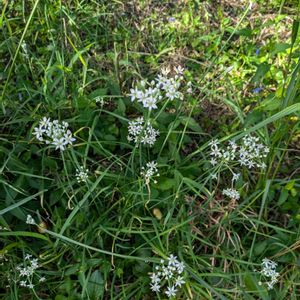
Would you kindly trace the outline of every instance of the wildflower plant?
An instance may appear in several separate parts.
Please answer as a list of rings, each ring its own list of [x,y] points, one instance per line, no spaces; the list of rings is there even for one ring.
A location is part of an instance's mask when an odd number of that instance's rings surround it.
[[[50,118],[43,117],[40,121],[38,126],[34,128],[33,134],[38,141],[55,146],[55,149],[58,150],[64,151],[68,145],[72,145],[76,139],[73,137],[72,132],[68,129],[69,125],[66,121],[60,122],[57,120],[51,121]]]
[[[262,261],[261,265],[261,269],[260,274],[265,278],[267,278],[267,281],[263,282],[260,281],[259,283],[260,285],[264,284],[266,285],[268,290],[269,290],[273,289],[274,285],[278,282],[278,279],[280,275],[278,272],[276,272],[277,263],[269,259],[265,258]]]
[[[184,264],[177,259],[177,257],[172,254],[165,260],[161,260],[159,265],[155,267],[155,272],[151,273],[150,278],[151,279],[150,288],[153,292],[159,293],[160,292],[164,293],[169,298],[175,297],[179,289],[185,284],[184,277],[184,268],[185,270]]]
[[[39,263],[37,258],[32,258],[32,255],[26,253],[23,264],[19,265],[16,267],[17,273],[17,283],[18,281],[20,287],[25,287],[30,289],[34,289],[35,285],[35,283],[40,283],[46,281],[46,279],[44,276],[40,276],[36,271],[39,267]]]
[[[291,292],[297,295],[300,280],[296,262],[299,218],[298,146],[299,128],[298,79],[297,54],[299,50],[299,33],[297,21],[297,7],[284,3],[293,1],[256,1],[254,10],[250,11],[241,6],[222,5],[214,1],[173,1],[179,5],[167,5],[162,1],[123,1],[83,1],[64,1],[63,13],[58,13],[57,1],[4,1],[1,11],[4,16],[0,32],[3,41],[0,45],[1,118],[0,157],[1,162],[0,241],[3,246],[0,252],[0,280],[11,278],[8,289],[2,284],[1,294],[3,298],[26,299],[33,293],[44,299],[106,299],[133,298],[184,299],[236,298],[259,297],[263,289],[276,287],[276,281],[283,287],[280,298]],[[273,262],[264,260],[258,274],[264,286],[254,296],[253,279],[245,275],[245,284],[241,284],[247,264],[259,260],[266,244],[291,266],[279,275]],[[184,261],[191,262],[188,269],[173,255],[150,267],[145,263],[152,249],[173,249],[182,253]],[[37,283],[45,281],[40,262],[31,257],[22,258],[23,248],[42,254],[47,261],[47,274],[52,274],[49,288]],[[259,131],[223,142],[214,139],[206,149],[206,140],[209,135],[226,139],[237,134],[237,130]],[[264,11],[272,14],[272,22],[265,22]],[[75,128],[80,128],[80,144],[75,139]],[[241,212],[233,211],[243,197]],[[274,147],[270,156],[266,141]],[[38,16],[53,16],[42,22]],[[67,123],[63,116],[72,119],[72,126]],[[143,75],[129,86],[138,73]],[[13,261],[22,262],[17,269]],[[289,79],[288,70],[295,70]],[[146,289],[136,287],[146,284]],[[265,142],[262,133],[268,137]]]

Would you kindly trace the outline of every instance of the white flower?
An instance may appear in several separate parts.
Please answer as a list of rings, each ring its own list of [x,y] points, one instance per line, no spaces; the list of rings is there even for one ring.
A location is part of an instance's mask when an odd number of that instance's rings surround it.
[[[161,286],[156,283],[150,285],[150,289],[154,292],[159,292],[161,287]]]
[[[263,169],[264,170],[267,166],[264,162],[260,164],[261,169]]]
[[[177,270],[178,274],[181,274],[184,270],[185,266],[184,268],[184,263],[182,262],[177,262],[176,265]]]
[[[26,224],[35,225],[36,223],[32,216],[28,214],[27,216],[26,223]]]
[[[149,83],[142,81],[135,87],[130,89],[130,96],[132,102],[136,101],[142,103],[144,108],[151,110],[158,108],[157,103],[165,97],[172,101],[172,100],[177,99],[183,99],[183,94],[179,91],[183,77],[182,75],[184,70],[181,66],[179,66],[174,68],[174,69],[177,74],[173,77],[168,77],[171,70],[167,69],[163,69],[161,74],[160,74],[153,80]],[[192,92],[190,81],[187,85],[188,87],[187,92],[190,93]]]
[[[232,176],[233,174],[232,181],[234,181],[239,180],[237,179],[241,176],[240,175],[239,173],[234,173],[235,172],[233,172]]]
[[[186,282],[182,279],[184,278],[180,276],[178,276],[175,281],[175,285],[177,288],[177,286],[181,287],[181,285],[182,285]]]
[[[238,191],[234,189],[230,188],[226,189],[225,188],[222,192],[222,194],[227,196],[235,200],[238,200],[240,197],[240,195]]]
[[[159,131],[154,129],[150,123],[149,120],[148,122],[141,138],[141,143],[143,144],[147,144],[151,146],[153,146],[156,140],[158,135],[159,135]]]
[[[76,170],[76,178],[78,182],[78,183],[83,182],[87,182],[88,178],[88,169],[84,169],[84,167],[82,166],[80,166],[79,169]]]
[[[27,282],[25,281],[20,281],[20,286],[23,287],[27,287]]]
[[[30,273],[28,269],[26,268],[20,268],[19,270],[20,274],[18,275],[23,276],[29,276],[29,272]]]
[[[166,278],[167,279],[171,279],[173,276],[174,275],[172,270],[168,267],[167,266],[163,266],[162,269],[162,276]]]
[[[72,146],[73,141],[77,140],[72,136],[72,134],[70,130],[66,130],[68,131],[64,134],[64,145],[71,144]]]
[[[159,283],[161,280],[159,276],[155,273],[151,273],[153,274],[150,276],[152,284],[153,283]]]
[[[132,103],[134,100],[142,98],[141,97],[141,92],[137,87],[134,89],[130,89],[130,90],[131,93],[129,95],[131,98]]]
[[[31,283],[27,285],[28,288],[33,289],[34,287],[35,286]]]
[[[65,150],[65,139],[63,138],[54,138],[52,144],[56,146],[55,150],[60,149],[61,151]]]
[[[160,101],[160,92],[158,88],[156,87],[151,87],[153,86],[155,82],[153,80],[149,88],[145,88],[145,82],[140,82],[141,90],[137,87],[134,88],[129,91],[132,92],[128,95],[131,96],[131,100],[132,102],[136,100],[142,103],[144,108],[148,108],[149,110],[156,109],[157,105],[156,104],[159,99]]]
[[[43,116],[42,121],[41,119],[39,123],[41,127],[43,127],[48,128],[46,127],[50,126],[51,120],[50,122],[50,118],[44,117]]]
[[[35,270],[39,268],[39,263],[37,258],[32,258],[32,255],[28,254],[26,254],[24,259],[24,263],[23,264],[16,267],[17,272],[18,270],[18,275],[20,278],[20,283],[19,281],[20,286],[25,287],[32,289],[34,288],[34,277],[36,276],[40,277],[39,282],[43,282],[47,279],[45,277],[41,277],[37,274],[35,274]]]
[[[215,158],[212,158],[210,161],[210,162],[213,166],[217,165],[218,162],[217,161]]]
[[[218,178],[216,173],[212,173],[214,174],[211,174],[211,179],[216,180],[218,179],[216,178]]]
[[[183,74],[184,70],[184,68],[179,65],[180,66],[175,67],[174,69],[177,74]]]
[[[31,261],[30,259],[31,267],[33,270],[34,270],[38,268],[39,267],[38,263],[38,259],[32,259]]]
[[[212,149],[210,153],[211,156],[220,157],[221,155],[221,154],[220,150],[216,147],[217,148]]]
[[[27,254],[25,256],[25,260],[30,260],[32,256],[33,255]]]
[[[35,136],[39,141],[43,141],[43,133],[47,130],[43,129],[40,125],[39,127],[35,127],[34,130],[33,135],[35,135]]]
[[[172,254],[168,257],[169,264],[168,262],[168,264],[172,266],[172,265],[175,266],[179,263],[178,262],[177,257]]]
[[[168,75],[171,71],[169,67],[165,67],[161,69],[161,74],[164,76],[168,76]]]
[[[191,94],[193,92],[192,88],[192,84],[190,80],[188,83],[187,81],[187,88],[188,86],[187,93]]]
[[[143,105],[144,107],[150,109],[148,110],[156,109],[157,107],[156,102],[157,104],[157,99],[153,97],[150,97],[143,99]]]
[[[214,148],[218,146],[217,145],[219,144],[219,141],[216,139],[215,139],[211,141],[210,141],[208,145]]]
[[[176,290],[175,286],[170,286],[172,287],[167,287],[167,291],[165,293],[170,299],[172,296],[176,296],[176,294],[177,290]]]
[[[105,102],[104,98],[99,96],[98,96],[94,99],[96,103],[98,103],[102,106],[104,106]]]

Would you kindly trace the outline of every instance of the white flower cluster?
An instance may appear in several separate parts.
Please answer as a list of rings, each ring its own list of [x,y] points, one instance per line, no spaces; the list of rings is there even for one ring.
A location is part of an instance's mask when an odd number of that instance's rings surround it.
[[[274,284],[278,281],[279,274],[276,270],[277,263],[270,260],[266,258],[264,258],[261,263],[262,269],[260,272],[262,275],[272,280],[265,282],[267,285],[268,290],[273,289]],[[263,283],[259,282],[260,285]]]
[[[24,55],[26,59],[29,59],[28,48],[28,46],[26,42],[24,40],[21,45],[21,47],[23,51]]]
[[[165,294],[170,298],[177,295],[177,288],[182,286],[185,282],[181,275],[184,270],[184,264],[178,261],[177,257],[173,255],[170,255],[166,262],[162,259],[160,265],[155,267],[156,271],[150,275],[151,281],[150,287],[153,292],[160,292],[163,285],[168,284],[167,289],[166,287]]]
[[[36,269],[38,269],[39,268],[38,259],[32,259],[32,255],[26,254],[25,258],[25,262],[21,265],[16,267],[16,269],[18,272],[18,280],[21,287],[27,287],[31,289],[33,289],[34,288],[33,279]],[[46,281],[46,277],[40,277],[38,282],[42,282]]]
[[[86,169],[82,166],[80,166],[79,169],[76,170],[76,178],[78,183],[85,182],[87,182],[88,176],[88,169]]]
[[[32,216],[28,214],[26,220],[26,224],[32,225],[36,225],[36,223]]]
[[[151,161],[153,162],[149,162],[146,164],[146,168],[144,167],[142,167],[141,175],[144,177],[146,185],[148,185],[150,182],[151,178],[153,178],[155,176],[159,176],[160,174],[158,173],[157,164],[155,161]],[[154,179],[154,183],[157,183],[156,179],[155,181]]]
[[[228,189],[224,189],[222,192],[222,194],[227,196],[230,197],[230,198],[235,200],[239,200],[240,196],[239,192],[236,190],[232,188],[226,188]]]
[[[211,159],[210,161],[212,165],[216,165],[222,163],[226,163],[233,162],[237,161],[241,166],[246,166],[249,170],[255,167],[265,169],[266,165],[263,161],[264,157],[265,159],[270,149],[258,141],[260,141],[258,137],[254,137],[250,135],[246,135],[242,140],[240,146],[233,141],[229,141],[229,145],[224,149],[219,148],[218,143],[219,145],[219,140],[214,140],[209,143],[211,147],[210,155]]]
[[[101,107],[104,106],[105,102],[104,98],[99,96],[98,95],[95,99],[94,97],[95,102],[100,104]]]
[[[174,68],[175,76],[169,76],[170,72],[170,69],[163,69],[161,74],[160,74],[153,80],[148,84],[143,80],[136,87],[131,89],[129,94],[132,102],[136,100],[138,102],[142,103],[143,107],[151,110],[157,108],[157,102],[165,97],[170,100],[178,99],[183,100],[183,94],[179,91],[181,84],[183,80],[183,75],[184,69],[179,66]],[[187,93],[192,93],[191,87],[191,83],[189,81]]]
[[[135,120],[129,122],[128,130],[128,134],[127,138],[129,142],[133,141],[137,144],[140,142],[145,145],[147,144],[151,146],[153,146],[159,134],[159,131],[154,129],[150,123],[149,120],[145,126],[143,117],[140,117]]]
[[[69,124],[68,123],[64,121],[61,123],[57,120],[51,121],[50,118],[43,117],[43,119],[39,121],[39,126],[34,128],[34,130],[33,134],[39,141],[43,142],[43,141],[47,144],[51,144],[55,146],[55,149],[65,150],[68,144],[72,145],[72,144],[75,140],[76,139],[72,136],[72,132],[68,129]]]

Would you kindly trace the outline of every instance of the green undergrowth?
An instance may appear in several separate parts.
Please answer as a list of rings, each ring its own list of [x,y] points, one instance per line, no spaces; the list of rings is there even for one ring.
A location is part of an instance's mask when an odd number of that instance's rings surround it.
[[[1,299],[200,299],[300,299],[299,276],[300,168],[299,157],[299,113],[300,57],[298,7],[297,1],[214,1],[108,1],[13,0],[0,2],[0,280]],[[175,78],[180,84],[177,97],[170,99],[162,84],[157,108],[150,110],[131,96],[133,89],[142,90],[156,87],[158,75],[168,68],[167,78]],[[180,275],[184,283],[176,285],[176,295],[168,298],[168,290],[175,276],[161,282],[160,292],[151,291],[151,277],[173,254],[185,267]],[[137,138],[137,142],[128,140],[130,122],[143,117],[142,132],[149,124],[159,133],[151,146]],[[269,278],[261,273],[264,257],[276,262],[276,280],[268,290]],[[47,137],[46,127],[41,127],[43,138],[37,139],[36,129],[45,116],[48,122],[68,122],[68,127],[52,124]],[[60,147],[51,142],[68,130],[70,143]],[[239,161],[245,150],[255,154],[252,158],[254,166],[244,165]],[[257,140],[251,151],[244,145],[250,137]],[[25,269],[31,268],[30,275],[22,275]],[[156,163],[149,174],[149,162]],[[264,153],[258,158],[258,147]],[[180,65],[185,70],[177,72]]]

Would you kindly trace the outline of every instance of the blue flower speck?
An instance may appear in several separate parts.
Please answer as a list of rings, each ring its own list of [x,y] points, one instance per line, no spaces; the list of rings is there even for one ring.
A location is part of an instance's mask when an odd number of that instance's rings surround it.
[[[170,22],[175,22],[177,20],[173,17],[169,17],[168,20]]]
[[[257,94],[263,90],[263,88],[262,87],[258,87],[254,89],[253,88],[252,93],[253,93]]]

